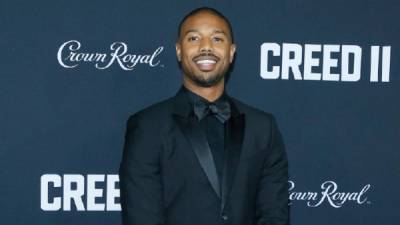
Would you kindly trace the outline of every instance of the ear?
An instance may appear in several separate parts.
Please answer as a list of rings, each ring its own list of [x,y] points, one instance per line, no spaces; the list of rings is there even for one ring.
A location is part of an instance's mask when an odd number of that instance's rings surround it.
[[[177,42],[175,45],[176,51],[176,55],[179,62],[181,61],[181,47],[180,43]]]
[[[231,64],[232,62],[233,61],[236,50],[236,45],[232,43],[230,47],[230,57],[229,60]]]

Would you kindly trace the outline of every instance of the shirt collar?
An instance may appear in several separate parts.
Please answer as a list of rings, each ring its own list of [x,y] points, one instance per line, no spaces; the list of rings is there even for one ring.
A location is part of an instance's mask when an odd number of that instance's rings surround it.
[[[212,103],[203,97],[193,92],[187,88],[183,85],[182,84],[182,89],[185,93],[187,96],[189,100],[192,105],[196,102],[200,100],[204,101],[208,103]],[[225,89],[222,94],[214,101],[211,101],[215,103],[219,101],[227,100],[227,95],[225,91]]]

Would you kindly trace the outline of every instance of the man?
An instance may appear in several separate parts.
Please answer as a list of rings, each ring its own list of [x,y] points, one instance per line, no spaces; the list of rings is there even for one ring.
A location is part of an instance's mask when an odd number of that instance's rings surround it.
[[[179,28],[179,36],[176,46],[176,53],[183,72],[183,85],[175,96],[144,109],[130,117],[127,124],[126,139],[120,170],[120,182],[123,225],[217,225],[221,224],[240,225],[288,225],[288,165],[283,142],[274,117],[270,114],[251,107],[227,95],[224,88],[227,71],[234,57],[236,47],[233,43],[231,27],[228,20],[216,10],[209,8],[199,8],[188,14],[182,21]]]

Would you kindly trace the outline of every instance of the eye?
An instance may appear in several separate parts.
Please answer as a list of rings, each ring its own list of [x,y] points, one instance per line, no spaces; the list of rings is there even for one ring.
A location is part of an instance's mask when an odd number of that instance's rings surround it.
[[[196,36],[190,36],[190,38],[189,36],[187,40],[190,42],[193,41],[197,41],[199,38]]]
[[[213,41],[216,42],[222,42],[225,40],[221,37],[213,37]]]

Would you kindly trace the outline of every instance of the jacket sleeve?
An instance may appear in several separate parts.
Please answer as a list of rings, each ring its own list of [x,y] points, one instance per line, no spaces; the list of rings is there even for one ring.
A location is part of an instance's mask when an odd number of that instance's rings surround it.
[[[163,219],[162,188],[160,170],[160,153],[162,146],[161,141],[158,137],[154,124],[148,121],[146,123],[140,119],[140,114],[135,114],[128,119],[122,159],[119,170],[122,214],[123,225],[161,225],[164,223]]]
[[[270,135],[267,152],[268,152],[264,160],[261,176],[259,182],[256,203],[256,217],[257,225],[288,225],[289,221],[288,176],[288,162],[282,137],[277,125],[275,118],[271,115]]]

